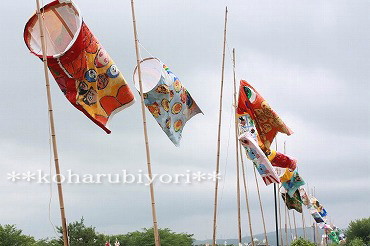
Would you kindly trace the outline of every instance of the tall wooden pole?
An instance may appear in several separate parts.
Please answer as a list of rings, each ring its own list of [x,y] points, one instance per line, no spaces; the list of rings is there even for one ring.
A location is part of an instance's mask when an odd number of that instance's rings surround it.
[[[242,152],[241,145],[239,145],[240,154],[241,160],[241,164],[242,170],[243,180],[245,195],[247,211],[248,215],[249,227],[251,241],[251,245],[253,246],[255,245],[254,242],[253,238],[254,238],[253,234],[251,218],[249,203],[248,193],[246,176],[246,172],[244,169],[245,165],[244,164]]]
[[[238,236],[239,244],[243,243],[242,242],[241,220],[240,197],[240,181],[239,176],[240,178],[239,169],[240,171],[239,158],[239,146],[240,144],[238,138],[239,133],[238,128],[237,104],[237,98],[236,81],[235,66],[236,62],[235,57],[235,49],[233,49],[233,71],[234,91],[234,97],[235,125],[235,137],[236,157],[236,173],[237,177],[236,179],[237,199],[238,220]]]
[[[302,215],[301,213],[302,221],[304,235],[305,240],[306,238],[306,227],[305,223],[304,210],[302,210]]]
[[[319,242],[320,240],[320,236],[317,223],[315,223],[316,237],[317,237],[316,241]]]
[[[281,206],[280,202],[281,198],[279,190],[281,189],[278,189],[277,200],[278,198],[278,203],[279,219],[279,224],[280,240],[280,245],[284,246],[282,245],[284,245],[282,231],[282,225],[281,210]]]
[[[40,9],[40,4],[39,0],[36,0],[37,10],[36,12],[39,20],[40,36],[43,56],[44,72],[46,87],[48,108],[52,145],[54,159],[56,174],[58,192],[60,209],[61,217],[63,238],[64,246],[69,246],[68,234],[68,230],[67,226],[65,213],[63,193],[60,174],[59,160],[58,153],[56,136],[54,120],[53,111],[52,100],[50,86],[50,82],[49,77],[47,60],[46,43],[44,33],[44,24]]]
[[[285,205],[285,228],[286,244],[287,246],[289,245],[288,230],[288,212],[289,212],[287,208],[286,203]]]
[[[295,212],[296,211],[292,210],[293,218],[294,225],[295,235],[296,240],[298,237],[296,222],[295,216]],[[286,154],[286,141],[284,141],[284,154]]]
[[[246,176],[246,172],[244,168],[243,154],[242,151],[241,145],[239,142],[238,138],[236,140],[236,146],[239,150],[239,154],[237,150],[237,155],[240,154],[243,181],[247,211],[248,215],[249,227],[251,241],[251,245],[254,246],[254,239],[252,227],[251,217],[249,203],[247,184]],[[236,135],[238,136],[239,134],[237,110],[236,84],[235,67],[235,49],[233,49],[233,62],[234,84],[234,93],[235,119]],[[261,201],[261,199],[260,198],[260,203],[262,215],[266,244],[268,244],[268,242],[265,225]],[[239,189],[240,190],[239,183],[239,170],[238,172],[237,185]],[[240,234],[239,241],[239,245],[241,245],[241,236]],[[239,196],[238,194],[239,202],[238,200],[238,205],[240,205],[240,195]],[[240,206],[238,209],[240,214]],[[253,167],[254,171],[256,170]],[[257,182],[257,187],[258,187],[258,183]],[[259,193],[259,189],[258,189],[258,193]]]
[[[287,210],[289,223],[290,231],[291,239],[293,239],[292,236],[293,238],[292,229],[290,217],[290,212],[291,211]],[[284,154],[286,154],[286,141],[284,141]],[[287,196],[287,193],[284,195]],[[294,222],[295,224],[295,220],[294,218]],[[293,215],[294,217],[294,214]]]
[[[222,113],[223,91],[224,75],[225,55],[226,45],[227,23],[227,17],[228,11],[226,6],[225,12],[224,33],[223,47],[222,64],[221,81],[220,90],[219,111],[218,133],[217,146],[216,170],[216,175],[219,175],[220,153],[220,147],[221,129]],[[218,179],[216,179],[215,184],[214,204],[213,225],[213,241],[212,245],[215,246],[216,244],[216,235],[217,221],[218,189],[218,183],[219,183]]]
[[[315,222],[311,214],[310,215],[310,211],[308,209],[309,215],[309,220],[308,224],[310,228],[312,223],[312,228],[314,228],[314,224]],[[307,181],[306,186],[307,184],[307,189],[309,198],[310,200],[311,195],[313,195],[309,187],[309,183]],[[316,245],[315,236],[315,230],[313,230],[313,236],[312,240]],[[311,240],[310,237],[309,240]]]
[[[290,232],[290,236],[291,240],[293,239],[292,226],[291,225],[290,214],[290,210],[287,210],[288,218]],[[286,194],[285,192],[285,196],[288,196],[287,192]]]
[[[140,91],[141,107],[143,124],[144,136],[146,151],[147,166],[149,178],[152,180],[151,158],[150,153],[149,141],[147,132],[146,115],[145,109],[143,89],[141,73],[140,58],[140,54],[138,44],[138,39],[136,23],[134,3],[134,0],[131,0],[131,4],[133,23],[134,34],[137,63],[138,78],[139,82]],[[153,226],[154,232],[155,246],[161,246],[159,234],[157,219],[155,202],[154,187],[153,183],[151,181],[150,186],[151,206],[152,212]]]
[[[275,211],[275,224],[276,236],[277,246],[279,246],[279,234],[278,219],[277,202],[277,194],[276,183],[274,183],[274,195]]]
[[[293,217],[294,225],[296,240],[298,237],[297,228],[296,224],[295,211],[294,210],[292,211]]]
[[[260,192],[259,186],[256,173],[256,169],[257,168],[253,167],[254,175],[257,189],[257,193],[258,195],[260,208],[262,220],[263,223],[264,235],[266,241],[266,245],[268,245],[268,240],[266,228],[264,214],[262,203]]]
[[[318,243],[320,241],[320,237],[318,229],[318,226],[316,222],[315,224],[315,229],[316,233],[315,233],[317,238],[315,239]],[[316,197],[315,186],[314,185],[313,192],[315,199]]]
[[[312,226],[313,230],[313,239],[315,246],[316,244],[316,234],[315,227],[315,223],[314,221]]]
[[[277,201],[277,192],[276,183],[274,183],[274,197],[275,213],[275,222],[276,238],[277,246],[279,246],[279,233],[278,218]],[[276,152],[278,148],[277,139],[277,137],[275,140],[276,148]]]

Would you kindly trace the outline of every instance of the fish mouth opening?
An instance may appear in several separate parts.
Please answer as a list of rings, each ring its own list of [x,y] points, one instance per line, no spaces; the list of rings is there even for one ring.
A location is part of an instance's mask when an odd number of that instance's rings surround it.
[[[162,76],[163,68],[163,64],[159,59],[152,57],[148,58],[146,58],[140,61],[141,79],[142,79],[143,93],[145,93],[149,92],[155,87],[156,87]],[[134,70],[134,73],[133,78],[136,89],[140,92],[139,80],[137,66],[136,66]]]
[[[82,19],[78,7],[71,2],[65,3],[56,0],[46,5],[40,10],[43,17],[44,29],[44,35],[47,49],[46,54],[47,56],[56,58],[61,56],[71,48],[79,35],[82,24]],[[29,20],[26,25],[24,32],[25,43],[31,52],[40,57],[42,56],[42,50],[39,20],[36,12]]]

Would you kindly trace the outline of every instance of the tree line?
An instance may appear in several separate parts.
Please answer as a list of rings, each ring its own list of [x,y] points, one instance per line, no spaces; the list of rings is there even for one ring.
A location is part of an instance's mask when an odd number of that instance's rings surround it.
[[[116,241],[119,242],[119,246],[154,246],[154,236],[152,228],[145,228],[140,231],[131,232],[126,234],[112,235],[107,235],[97,232],[95,227],[85,225],[83,217],[81,220],[69,224],[68,229],[68,233],[70,242],[70,246],[104,246],[108,241],[113,246]],[[24,235],[23,232],[14,225],[0,225],[0,246],[63,246],[62,227],[57,227],[56,229],[59,234],[59,238],[49,238],[38,240],[31,236]],[[181,246],[192,246],[194,241],[193,234],[180,233],[176,233],[167,228],[159,230],[162,246],[172,246],[176,245]]]
[[[110,242],[112,246],[114,246],[114,242],[118,242],[120,246],[154,246],[154,236],[152,228],[145,228],[140,231],[131,232],[126,234],[112,235],[107,235],[97,232],[94,226],[86,226],[82,217],[81,220],[69,224],[68,229],[68,233],[70,241],[70,246],[105,246],[107,242]],[[49,238],[38,240],[31,236],[23,234],[22,230],[17,228],[15,225],[0,225],[0,246],[63,246],[62,227],[57,227],[56,229],[59,234],[59,238]],[[370,217],[350,222],[345,232],[346,236],[346,246],[370,246]],[[167,228],[159,230],[162,246],[190,246],[194,245],[194,241],[193,234],[181,233],[177,233]],[[292,242],[291,246],[314,246],[314,244],[306,240],[299,238]]]

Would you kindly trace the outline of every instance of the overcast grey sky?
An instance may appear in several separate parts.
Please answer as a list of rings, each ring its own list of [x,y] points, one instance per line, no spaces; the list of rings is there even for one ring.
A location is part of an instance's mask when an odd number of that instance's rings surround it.
[[[289,137],[277,135],[279,150],[286,139],[288,154],[299,159],[299,172],[312,189],[315,185],[317,198],[326,208],[333,222],[340,227],[345,227],[352,220],[370,215],[369,144],[370,111],[368,106],[370,94],[369,78],[370,56],[370,1],[317,0],[287,1],[262,0],[234,1],[157,0],[136,2],[139,39],[151,54],[161,59],[182,81],[205,114],[198,115],[188,122],[184,130],[180,149],[176,148],[158,126],[153,116],[147,115],[154,173],[184,173],[188,170],[210,172],[215,170],[218,100],[221,68],[224,10],[226,4],[229,8],[228,46],[230,50],[235,46],[237,54],[237,78],[249,80],[295,133]],[[3,12],[0,17],[2,55],[0,70],[2,74],[0,138],[0,224],[17,224],[26,233],[40,237],[55,236],[48,218],[49,186],[23,182],[13,183],[7,180],[7,173],[41,169],[49,172],[48,120],[42,63],[27,50],[22,37],[24,25],[36,7],[34,1],[18,1],[2,1]],[[116,115],[110,125],[113,134],[107,135],[67,101],[52,79],[52,90],[62,173],[71,168],[75,173],[117,173],[124,169],[133,172],[146,169],[140,108],[138,103]],[[148,187],[141,185],[75,185],[64,185],[67,220],[71,222],[84,216],[87,224],[96,226],[98,231],[111,234],[128,232],[152,225]],[[211,181],[189,185],[155,185],[159,226],[182,232],[194,233],[197,239],[211,238],[214,185]],[[113,58],[133,89],[132,74],[136,62],[132,29],[130,1],[110,0],[106,1],[76,0],[87,24]],[[232,78],[230,52],[226,60],[225,94],[222,135],[221,174],[227,173],[221,183],[218,237],[237,237],[233,128],[229,129],[231,118]],[[262,230],[251,162],[247,161],[247,169],[254,231],[259,234]],[[266,187],[260,182],[267,222],[268,231],[274,230],[272,186]],[[51,218],[56,225],[60,224],[56,190],[54,185]],[[243,236],[248,234],[246,211],[243,202]],[[142,50],[142,57],[150,56]]]

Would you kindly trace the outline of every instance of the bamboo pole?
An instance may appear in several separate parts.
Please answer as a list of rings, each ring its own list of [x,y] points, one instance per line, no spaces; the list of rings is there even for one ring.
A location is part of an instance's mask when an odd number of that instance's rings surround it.
[[[297,240],[298,237],[297,228],[296,223],[295,212],[294,210],[292,211],[294,224],[295,236]],[[286,141],[284,141],[284,154],[286,154]],[[303,211],[302,212],[303,214]]]
[[[317,223],[315,223],[316,237],[317,237],[316,241],[319,242],[320,241],[320,237],[318,229],[318,227]],[[316,197],[315,186],[314,185],[313,192],[315,199]]]
[[[290,216],[290,212],[288,209],[287,213],[288,215],[288,219],[290,232],[291,241],[293,239],[292,234],[293,236],[291,223]],[[287,196],[287,193],[285,193],[285,196]]]
[[[220,89],[219,111],[218,133],[217,146],[216,168],[216,175],[219,175],[220,153],[221,124],[222,118],[222,103],[223,91],[224,75],[225,55],[226,45],[227,23],[227,18],[228,10],[226,6],[225,12],[224,33],[223,45],[222,64],[221,80]],[[216,237],[217,219],[218,187],[218,183],[219,183],[218,179],[216,179],[215,184],[214,204],[213,225],[213,241],[211,245],[216,246]]]
[[[275,213],[275,224],[276,236],[277,246],[279,246],[279,233],[278,218],[277,201],[277,192],[276,183],[274,183],[274,197]],[[278,149],[278,147],[277,138],[275,138],[276,152]]]
[[[279,246],[279,234],[278,219],[277,202],[277,192],[276,185],[274,182],[274,195],[275,211],[275,224],[276,236],[277,246]]]
[[[60,174],[59,160],[58,153],[56,135],[54,120],[52,101],[50,86],[50,82],[49,77],[47,60],[46,45],[44,33],[44,24],[40,9],[40,4],[39,0],[36,0],[37,10],[36,12],[39,20],[40,36],[43,56],[44,72],[46,86],[48,109],[50,126],[50,130],[52,142],[52,146],[55,166],[57,183],[59,202],[61,217],[62,228],[63,240],[64,246],[69,246],[68,234],[68,230],[67,226],[65,213],[63,193]]]
[[[288,216],[290,231],[291,237],[293,241],[293,236],[291,223],[290,216],[290,212],[288,209],[287,213],[288,211]],[[297,234],[296,225],[294,211],[292,211],[294,223],[295,233],[297,239]],[[284,154],[286,154],[286,141],[284,141]],[[287,200],[287,193],[285,195]]]
[[[139,83],[140,91],[141,107],[143,124],[144,136],[146,151],[147,166],[149,178],[152,180],[152,176],[151,161],[149,141],[148,137],[146,119],[146,114],[145,109],[143,89],[141,73],[140,58],[140,54],[138,44],[138,37],[136,23],[134,3],[134,0],[131,0],[131,5],[133,24],[135,44],[135,48],[137,61],[137,67]],[[159,235],[155,203],[154,186],[152,182],[150,184],[150,190],[151,204],[153,224],[155,244],[155,246],[161,246]]]
[[[306,227],[305,223],[304,210],[302,210],[302,215],[301,213],[302,221],[304,235],[305,240],[306,238]]]
[[[287,246],[289,245],[288,230],[288,225],[287,227],[288,223],[288,210],[286,204],[285,205],[285,228],[286,244]]]
[[[235,55],[235,49],[233,49],[233,71],[234,91],[234,105],[235,117],[234,115],[235,121],[235,131],[236,161],[236,173],[237,177],[236,180],[237,196],[237,200],[238,220],[238,236],[239,244],[243,243],[242,242],[241,220],[240,197],[240,181],[239,176],[240,178],[239,169],[240,171],[239,158],[239,152],[238,127],[237,106],[237,100],[236,81],[235,66],[236,62]]]
[[[312,223],[312,228],[314,228],[315,221],[314,220],[309,210],[308,209],[309,215],[309,219],[310,217],[308,224],[311,225]],[[307,181],[307,189],[309,198],[309,200],[312,194],[313,196],[312,190],[310,190],[309,184]],[[313,237],[312,239],[315,244],[316,244],[315,230],[313,230]]]
[[[315,231],[316,233],[315,229],[315,225],[316,223],[312,215],[313,214],[309,214],[312,216],[310,216],[312,224],[313,232],[313,241],[315,245],[316,243],[316,236]],[[313,196],[314,195],[313,193],[313,189],[310,190],[308,183],[307,182],[307,186],[309,193],[309,194]]]
[[[282,246],[284,245],[282,231],[281,233],[282,227],[281,211],[281,200],[280,191],[279,193],[280,187],[278,190],[278,195],[277,200],[278,198],[278,204],[279,218],[279,222],[280,238],[281,244]]]
[[[268,241],[266,228],[264,214],[262,203],[260,192],[259,186],[257,178],[256,170],[254,166],[253,168],[254,174],[257,190],[258,197],[259,201],[260,208],[262,219],[264,232],[264,236],[266,241],[266,245],[268,245]]]
[[[241,160],[242,172],[243,178],[243,182],[245,194],[246,204],[248,216],[249,227],[251,242],[252,246],[254,246],[253,234],[251,218],[249,202],[247,185],[246,174],[245,175],[246,171],[244,169],[245,165],[244,164],[242,152],[241,146],[239,143],[239,149]]]
[[[296,240],[298,237],[297,231],[296,220],[295,215],[295,211],[294,210],[292,211],[293,217],[294,225]]]
[[[313,230],[313,237],[314,243],[316,246],[316,234],[315,227],[315,223],[314,221],[312,226]]]

